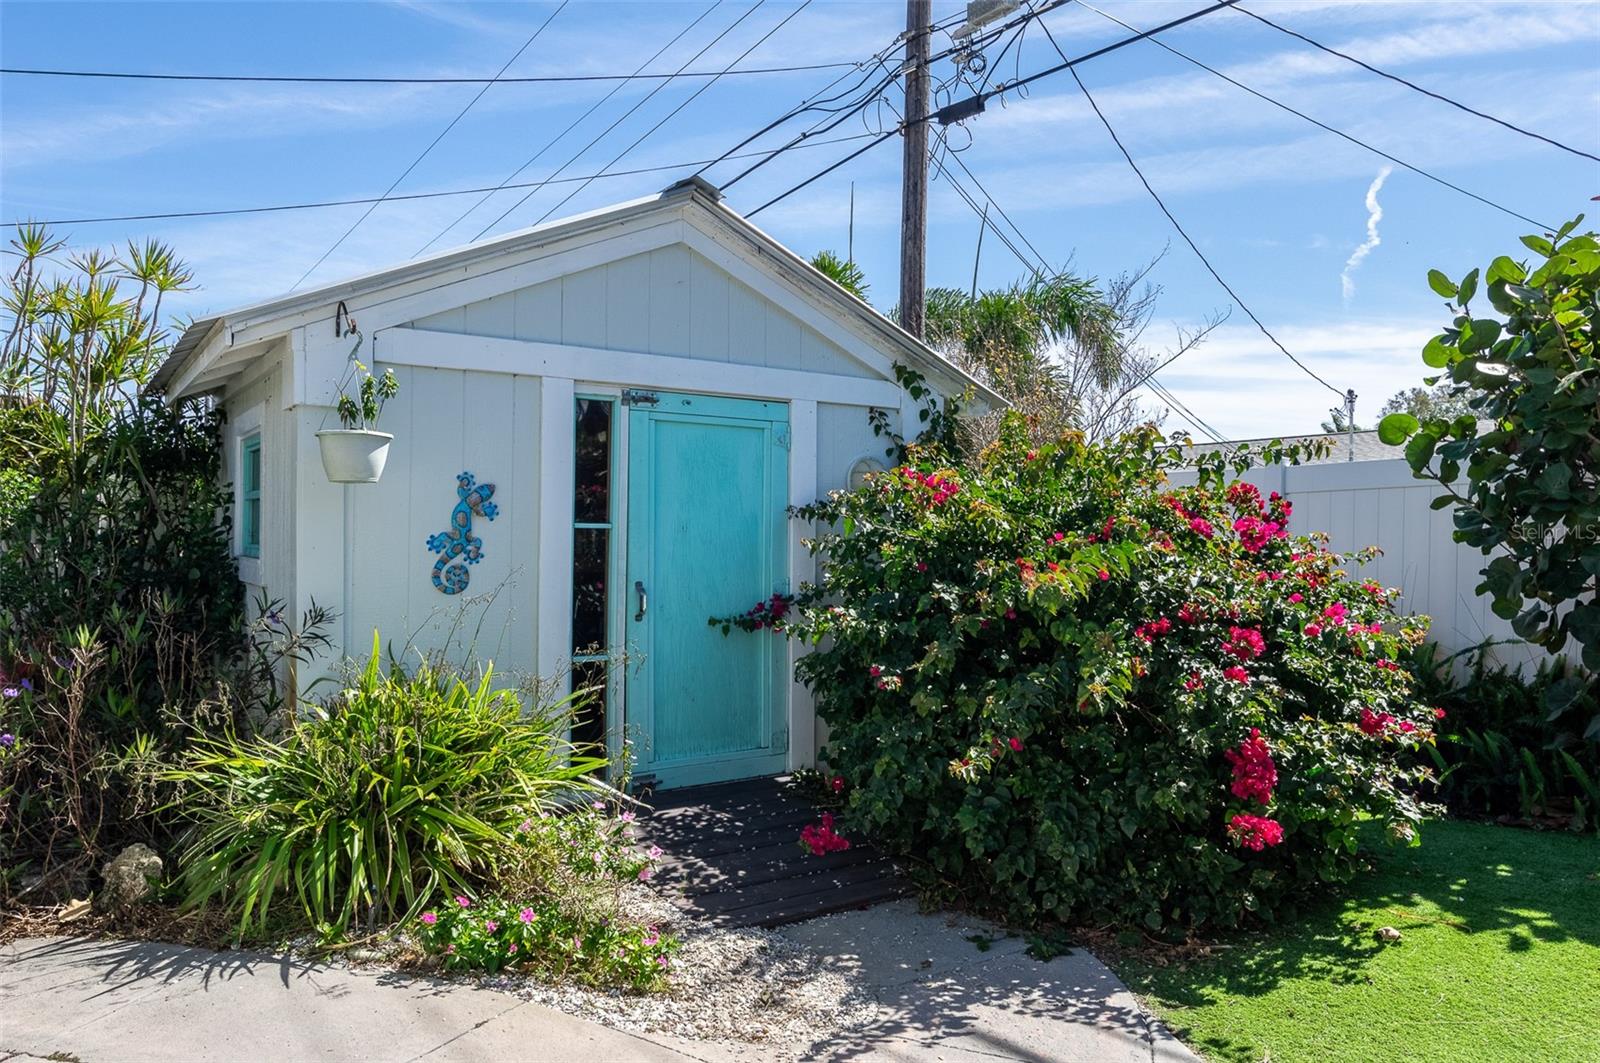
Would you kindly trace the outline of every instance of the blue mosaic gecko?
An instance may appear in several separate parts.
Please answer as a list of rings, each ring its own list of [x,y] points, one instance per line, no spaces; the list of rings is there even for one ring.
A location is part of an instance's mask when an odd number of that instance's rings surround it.
[[[489,500],[495,492],[495,484],[478,484],[470,472],[463,471],[458,477],[457,493],[460,499],[453,509],[449,530],[431,535],[427,541],[427,549],[440,555],[433,568],[432,579],[434,586],[445,594],[458,594],[466,588],[470,579],[468,566],[476,563],[482,558],[482,539],[472,534],[472,516],[476,514],[492,521],[498,513],[498,506]]]

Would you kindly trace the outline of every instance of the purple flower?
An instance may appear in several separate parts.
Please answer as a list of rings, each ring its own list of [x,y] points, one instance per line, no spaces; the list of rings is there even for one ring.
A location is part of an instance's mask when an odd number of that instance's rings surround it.
[[[12,748],[15,743],[15,736],[8,732],[0,735],[0,748]]]
[[[7,699],[20,697],[21,689],[17,686],[8,686],[0,689],[0,697],[9,698]]]
[[[437,923],[438,917],[436,913],[430,911],[422,914],[420,918],[424,924],[432,925]]]

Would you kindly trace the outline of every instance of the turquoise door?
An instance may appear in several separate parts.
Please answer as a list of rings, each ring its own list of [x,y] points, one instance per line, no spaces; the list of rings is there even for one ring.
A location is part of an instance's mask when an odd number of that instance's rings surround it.
[[[788,412],[785,404],[663,393],[653,405],[636,402],[629,411],[626,616],[628,655],[625,708],[638,755],[637,772],[670,786],[753,777],[783,770],[787,748],[785,643],[769,632],[721,634],[707,619],[743,611],[787,586],[787,535],[786,531]]]

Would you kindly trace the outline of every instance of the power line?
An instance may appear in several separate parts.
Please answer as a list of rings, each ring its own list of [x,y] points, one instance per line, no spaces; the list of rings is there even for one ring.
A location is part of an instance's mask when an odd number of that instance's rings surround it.
[[[389,186],[384,195],[388,195],[403,181],[462,119],[487,92],[494,82],[484,83],[474,96]],[[361,215],[301,276],[289,290],[297,289],[362,224],[375,210],[378,203],[370,204]],[[559,6],[538,26],[524,43],[503,65],[497,75],[502,74],[526,51],[568,4],[571,0],[562,0]]]
[[[1327,381],[1289,351],[1272,333],[1212,265],[1151,185],[1075,70],[1069,63],[1067,68],[1102,124],[1146,190],[1169,221],[1217,282],[1251,319],[1272,344],[1292,362],[1313,379],[1329,390],[1344,398],[1345,393]],[[1145,375],[1146,380],[1179,355],[1175,354]],[[1046,26],[1040,24],[1058,53],[1064,55]]]
[[[1404,160],[1276,99],[1181,51],[1161,40],[1153,38],[1149,41],[1172,54],[1278,108],[1429,180],[1508,215],[1543,229],[1551,227]],[[1123,20],[1082,0],[1073,0],[1080,6],[1130,30],[1137,28]]]
[[[79,225],[118,222],[181,219],[272,213],[299,210],[455,197],[496,191],[578,183],[596,179],[607,179],[683,170],[687,167],[703,165],[710,160],[688,160],[683,162],[536,181],[429,192],[223,209],[168,212],[1,223],[4,227],[19,227],[32,224],[48,226]],[[876,135],[871,133],[860,133],[808,143],[805,147],[819,147],[862,140]],[[727,156],[733,158],[754,158],[766,154],[762,150]]]
[[[1239,0],[1219,0],[1215,4],[1169,21],[1069,60],[1057,45],[1056,50],[1064,58],[1062,63],[1017,80],[1000,84],[967,100],[959,101],[943,111],[979,104],[1063,70],[1069,70],[1075,65],[1110,53],[1165,31],[1217,12],[1235,4]],[[903,131],[907,123],[902,121],[894,128],[886,131],[861,148],[764,203],[745,216],[751,217],[808,186],[827,174],[848,163],[889,138]],[[775,150],[761,165],[798,144],[798,138]],[[942,111],[933,111],[919,122],[938,120]],[[1061,0],[1035,13],[1036,17],[1068,0]],[[752,167],[721,187],[725,189],[756,167]],[[866,106],[866,100],[855,109]]]
[[[541,223],[583,191],[588,185],[632,151],[716,83],[717,79],[712,77],[620,152],[594,177],[574,189],[537,219],[534,224]],[[724,72],[731,69],[763,44],[808,7],[814,0],[803,0],[803,2],[742,52],[724,68]]]
[[[550,175],[554,177],[574,162],[662,90],[671,84],[671,78],[660,83],[591,140]],[[767,0],[759,0],[719,33],[679,68],[686,69],[690,63],[696,61],[763,5]],[[476,241],[529,199],[538,189],[537,187],[528,191],[493,221],[481,229],[472,239]]]
[[[681,74],[655,73],[519,76],[502,78],[474,76],[324,76],[183,74],[0,67],[0,75],[189,82],[430,85],[620,82],[676,78],[717,78],[717,71],[685,71]],[[747,68],[731,73],[738,76],[788,73],[858,67],[856,62],[836,62]]]
[[[479,208],[501,189],[515,187],[534,187],[529,185],[512,185],[514,179],[540,158],[546,152],[620,91],[626,83],[619,83],[537,150],[494,188],[486,190],[480,199],[432,237],[413,254],[413,259],[420,255]],[[636,68],[635,75],[639,74],[692,30],[722,4],[723,0],[716,0]],[[559,169],[546,178],[546,183],[553,182]],[[673,75],[662,75],[670,80]]]
[[[1360,59],[1320,42],[1247,9],[1238,6],[1238,11],[1282,33],[1300,40],[1322,51],[1345,60],[1375,74],[1472,115],[1494,123],[1510,130],[1586,159],[1600,162],[1600,157],[1520,126],[1506,120],[1473,108],[1454,99],[1428,89],[1399,76],[1376,67]]]

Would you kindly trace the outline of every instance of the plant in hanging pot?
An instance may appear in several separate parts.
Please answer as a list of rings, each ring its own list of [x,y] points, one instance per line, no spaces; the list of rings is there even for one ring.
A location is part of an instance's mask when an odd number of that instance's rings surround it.
[[[316,433],[326,474],[334,483],[376,483],[381,476],[394,435],[370,427],[378,418],[387,400],[398,392],[399,384],[390,368],[380,376],[374,376],[364,364],[352,358],[353,388],[341,391],[336,406],[342,429],[324,429]]]

